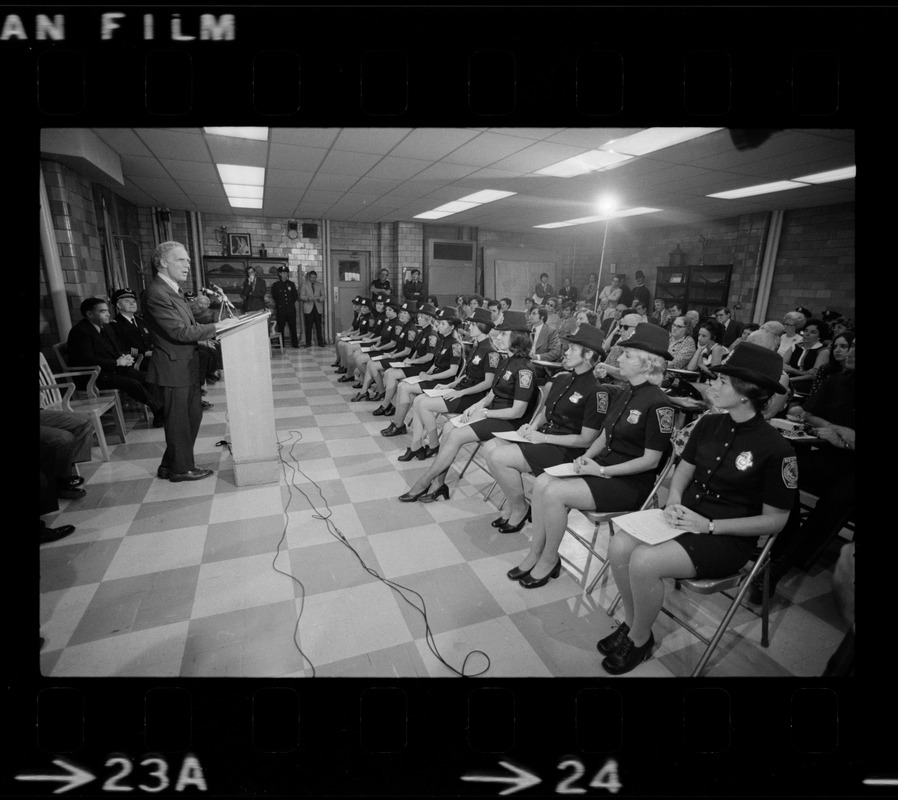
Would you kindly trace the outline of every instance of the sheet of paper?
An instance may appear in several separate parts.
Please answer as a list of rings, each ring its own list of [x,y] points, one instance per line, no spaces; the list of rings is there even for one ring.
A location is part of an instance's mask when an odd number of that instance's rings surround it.
[[[387,354],[383,354],[385,355],[381,355],[373,356],[371,360],[376,361],[381,361],[391,357]]]
[[[400,361],[391,361],[388,365],[392,368],[401,368],[405,366],[406,366],[403,361],[399,360]]]
[[[531,443],[526,439],[515,431],[505,432],[495,432],[493,436],[507,441],[514,442]]]
[[[362,353],[368,353],[372,351],[374,347],[362,347],[361,350]]]
[[[427,389],[423,391],[424,395],[431,397],[440,397],[445,395],[452,391],[451,389]]]
[[[457,427],[464,427],[484,419],[481,411],[476,414],[475,418],[467,422],[462,421],[464,416],[463,414],[453,417],[449,420]]]
[[[572,463],[568,463],[546,468],[544,471],[549,474],[556,477],[583,477],[578,473],[576,472]]]
[[[634,537],[648,544],[657,544],[671,539],[687,531],[671,527],[664,519],[662,509],[650,509],[634,512],[614,518],[614,524]]]
[[[416,375],[418,376],[407,377],[402,380],[408,384],[415,385],[420,383],[430,377],[429,376],[421,375]]]

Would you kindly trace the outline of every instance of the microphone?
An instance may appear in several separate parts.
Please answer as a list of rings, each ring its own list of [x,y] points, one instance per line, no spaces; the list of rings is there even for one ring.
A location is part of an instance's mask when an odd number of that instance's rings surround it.
[[[212,290],[205,287],[201,287],[200,292],[209,297],[213,297],[218,298],[219,294]]]

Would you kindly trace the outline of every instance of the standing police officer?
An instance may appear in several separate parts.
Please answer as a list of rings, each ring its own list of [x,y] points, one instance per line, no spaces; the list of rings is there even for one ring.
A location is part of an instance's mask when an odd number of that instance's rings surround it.
[[[297,330],[296,309],[296,303],[298,299],[298,293],[296,285],[289,278],[289,267],[281,265],[277,270],[279,281],[272,286],[271,293],[275,303],[277,331],[283,335],[285,326],[289,326],[292,346],[297,349],[299,345]]]

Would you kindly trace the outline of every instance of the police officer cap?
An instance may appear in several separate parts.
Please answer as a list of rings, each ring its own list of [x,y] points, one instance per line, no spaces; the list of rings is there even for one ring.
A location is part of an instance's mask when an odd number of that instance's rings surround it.
[[[479,307],[474,310],[474,314],[470,316],[467,321],[479,323],[488,326],[489,330],[496,326],[493,321],[492,316],[488,310],[484,308]]]
[[[437,315],[438,311],[436,307],[429,303],[425,303],[418,311],[418,313],[426,315],[433,317]]]
[[[619,343],[622,347],[626,348],[642,350],[661,357],[668,361],[673,360],[673,356],[668,352],[669,340],[669,334],[665,329],[651,323],[639,323],[630,339]]]
[[[749,342],[741,342],[733,351],[726,363],[709,368],[714,372],[733,376],[783,395],[787,391],[780,382],[783,364],[782,358],[777,352]]]
[[[602,345],[604,338],[601,330],[587,323],[581,323],[576,333],[569,334],[564,337],[564,340],[572,344],[577,344],[589,349],[599,354],[600,358],[603,358],[605,354]]]
[[[447,321],[457,326],[461,321],[457,315],[456,309],[450,306],[446,306],[440,309],[436,317],[438,321]]]
[[[361,296],[357,296],[353,298],[352,303],[353,304],[357,305],[361,305],[364,298],[363,299]]]
[[[377,302],[386,303],[390,297],[388,295],[380,293],[375,293],[372,298],[372,302],[377,303]]]
[[[412,300],[409,300],[404,302],[400,305],[399,310],[403,310],[408,311],[410,315],[414,315],[418,313],[418,306],[416,301]]]
[[[389,301],[385,304],[389,307],[393,308],[397,312],[401,309],[403,304],[398,300]]]
[[[285,273],[289,274],[290,269],[286,266],[282,265],[277,268],[277,272],[280,273]]]
[[[115,291],[112,295],[111,300],[113,305],[117,304],[118,300],[124,297],[129,297],[135,300],[137,299],[135,293],[128,288],[123,288]]]
[[[813,316],[811,311],[804,307],[799,306],[794,309],[797,312],[802,314],[809,319]]]
[[[361,307],[371,308],[373,304],[371,300],[364,298],[359,298],[358,302]]]
[[[530,328],[527,322],[527,314],[522,311],[506,310],[503,315],[503,319],[502,323],[496,326],[496,330],[505,330],[525,332],[530,332]]]

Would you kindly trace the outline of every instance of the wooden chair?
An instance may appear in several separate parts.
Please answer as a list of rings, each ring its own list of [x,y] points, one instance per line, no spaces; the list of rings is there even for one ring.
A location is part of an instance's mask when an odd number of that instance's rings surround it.
[[[97,390],[95,384],[100,372],[100,367],[78,367],[59,373],[52,373],[43,354],[39,353],[39,367],[41,408],[56,408],[70,412],[86,414],[92,418],[97,439],[104,461],[109,461],[109,452],[101,417],[111,410],[122,443],[126,442],[124,418],[118,392],[117,390]],[[74,382],[58,380],[62,378],[84,377],[89,376],[84,398],[74,398],[76,390]]]
[[[283,333],[277,330],[277,325],[275,320],[270,320],[269,327],[269,335],[270,343],[272,347],[277,344],[281,351],[284,351]]]

